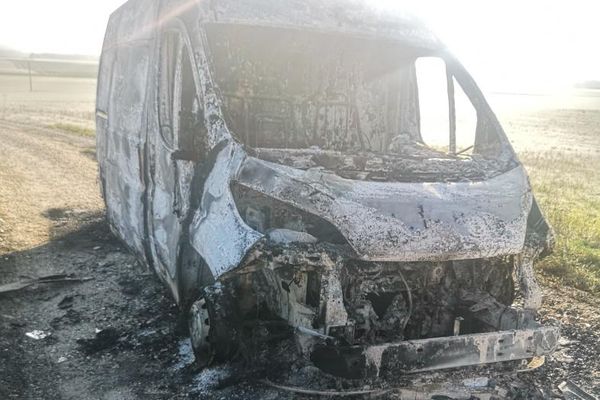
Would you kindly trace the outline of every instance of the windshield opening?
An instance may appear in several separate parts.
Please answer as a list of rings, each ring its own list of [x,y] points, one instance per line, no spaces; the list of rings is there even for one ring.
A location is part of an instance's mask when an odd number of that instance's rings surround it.
[[[458,159],[470,158],[479,152],[476,136],[487,126],[478,120],[480,115],[446,66],[445,61],[426,50],[410,47],[399,42],[305,30],[285,29],[229,24],[208,24],[206,28],[214,77],[223,101],[223,112],[229,128],[241,142],[257,150],[271,149],[298,152],[307,151],[408,156],[423,159],[443,158]]]

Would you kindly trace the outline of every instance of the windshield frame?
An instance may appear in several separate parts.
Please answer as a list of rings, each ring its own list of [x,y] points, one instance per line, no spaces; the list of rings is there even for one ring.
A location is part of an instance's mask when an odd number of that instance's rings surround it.
[[[418,49],[422,52],[417,57],[439,57],[446,63],[449,76],[454,77],[476,110],[478,118],[482,120],[482,124],[488,132],[488,137],[493,139],[494,144],[484,149],[483,154],[500,160],[518,162],[516,155],[503,129],[480,89],[472,77],[460,62],[444,47],[440,45],[440,49]],[[215,91],[223,123],[233,139],[248,149],[268,149],[268,147],[256,147],[250,145],[240,137],[240,133],[228,126],[227,120],[223,117],[226,113],[223,94],[219,89],[215,78],[218,74],[218,67],[213,59],[207,28],[214,26],[224,27],[229,26],[241,26],[247,28],[258,28],[279,29],[300,32],[307,31],[312,33],[330,35],[351,39],[380,41],[400,45],[408,45],[404,41],[375,35],[355,33],[315,28],[309,28],[271,24],[204,22],[200,24],[202,33],[205,56],[207,61],[203,66],[207,68],[211,83]],[[278,150],[285,150],[285,147],[277,147]]]

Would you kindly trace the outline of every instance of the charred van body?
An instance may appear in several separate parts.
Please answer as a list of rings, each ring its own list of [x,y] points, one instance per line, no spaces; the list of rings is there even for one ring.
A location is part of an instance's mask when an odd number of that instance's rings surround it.
[[[326,372],[349,377],[375,376],[529,358],[553,352],[558,339],[557,328],[539,326],[534,319],[542,297],[533,275],[533,262],[551,247],[552,234],[534,199],[528,179],[503,130],[472,78],[431,32],[412,18],[382,16],[353,2],[233,0],[213,1],[131,0],[111,16],[101,61],[97,106],[98,155],[102,188],[111,227],[130,248],[157,271],[189,318],[192,340],[199,359],[229,356],[244,335],[247,323],[283,324],[294,329],[300,351]],[[433,98],[429,94],[436,81],[443,95]]]

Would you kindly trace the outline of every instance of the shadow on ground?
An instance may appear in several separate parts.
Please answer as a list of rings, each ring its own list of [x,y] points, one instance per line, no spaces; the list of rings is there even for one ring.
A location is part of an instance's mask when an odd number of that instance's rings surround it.
[[[85,282],[67,282],[35,285],[20,291],[0,295],[0,399],[102,399],[179,398],[178,382],[186,376],[173,368],[178,361],[182,333],[177,328],[177,310],[167,293],[152,273],[138,264],[109,230],[103,214],[65,209],[49,209],[43,214],[52,222],[51,241],[41,246],[24,251],[0,255],[0,283],[16,282],[26,277],[38,277],[59,274],[75,278],[86,278]],[[48,338],[37,340],[25,335],[36,330],[49,334]]]

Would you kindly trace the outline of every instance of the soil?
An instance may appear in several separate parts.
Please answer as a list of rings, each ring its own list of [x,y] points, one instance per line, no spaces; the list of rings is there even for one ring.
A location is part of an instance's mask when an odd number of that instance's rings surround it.
[[[491,398],[464,384],[467,378],[487,378],[487,391],[499,398],[561,398],[557,385],[569,379],[596,396],[600,396],[600,300],[587,293],[559,286],[543,278],[545,299],[542,318],[546,323],[561,323],[563,336],[561,348],[534,372],[517,372],[518,366],[514,363],[403,377],[396,382],[345,382],[325,376],[314,368],[290,355],[294,349],[286,342],[265,344],[252,359],[240,358],[228,364],[215,365],[201,371],[196,368],[182,321],[168,293],[155,276],[136,260],[110,232],[107,226],[97,184],[97,170],[93,158],[94,140],[24,123],[0,119],[0,285],[34,277],[62,274],[85,280],[54,283],[39,283],[17,292],[0,294],[0,399],[246,399],[315,398],[270,387],[265,380],[316,390],[331,390],[396,388],[377,398],[427,398],[424,388],[409,393],[407,386],[437,388],[440,398]]]

